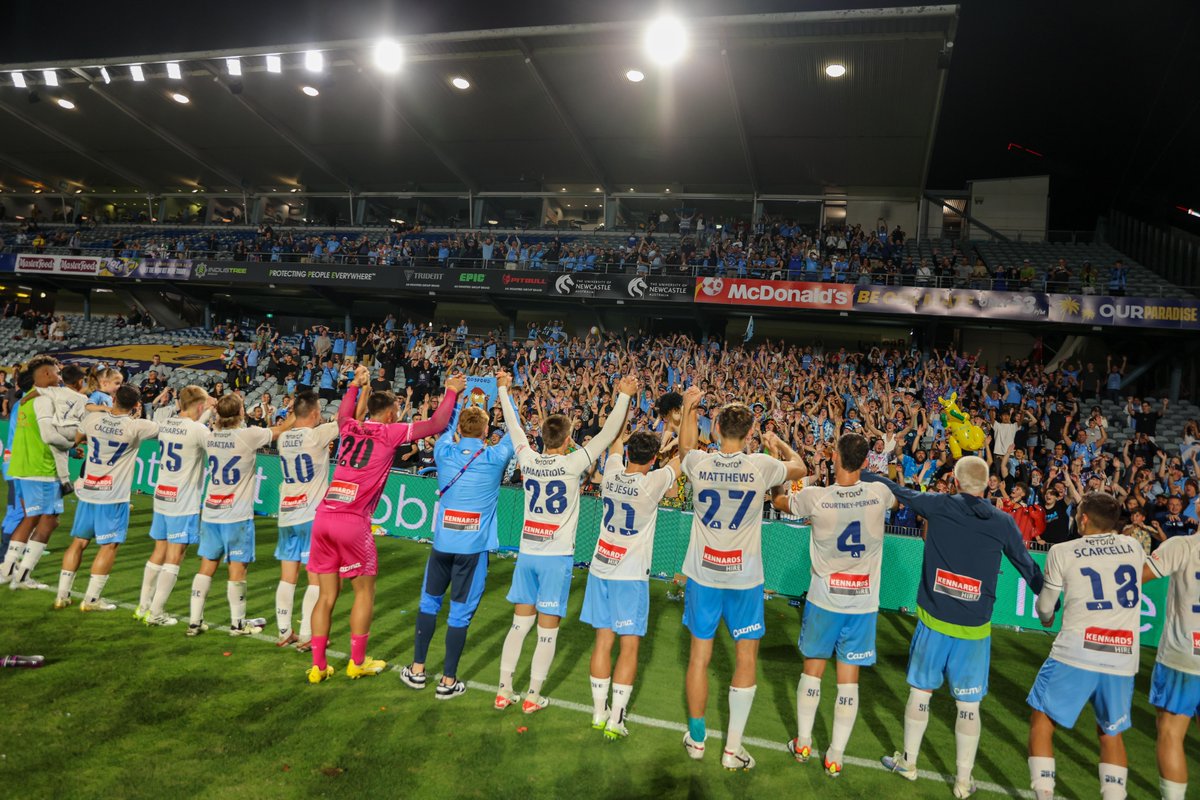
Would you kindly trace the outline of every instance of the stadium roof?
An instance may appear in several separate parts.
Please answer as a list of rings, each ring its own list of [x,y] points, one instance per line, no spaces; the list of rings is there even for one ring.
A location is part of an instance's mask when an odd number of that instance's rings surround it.
[[[426,34],[401,39],[405,64],[394,76],[375,69],[371,39],[60,62],[0,65],[0,72],[20,71],[28,88],[14,88],[12,75],[0,75],[0,109],[6,117],[0,142],[0,181],[5,187],[62,192],[251,192],[365,193],[590,191],[701,194],[820,195],[831,191],[896,197],[915,196],[924,185],[958,13],[957,5],[689,19],[690,51],[674,68],[656,68],[642,53],[642,21]],[[304,69],[304,52],[322,50],[326,67],[318,74]],[[266,55],[282,54],[282,72],[268,72]],[[231,77],[225,58],[240,56],[241,77]],[[845,65],[843,78],[825,75],[829,64]],[[167,62],[179,62],[181,78],[168,78]],[[625,79],[630,68],[645,72],[641,83]],[[142,64],[145,81],[133,80],[132,64]],[[456,75],[471,82],[465,91],[450,84]],[[53,69],[59,86],[46,85],[45,70]]]

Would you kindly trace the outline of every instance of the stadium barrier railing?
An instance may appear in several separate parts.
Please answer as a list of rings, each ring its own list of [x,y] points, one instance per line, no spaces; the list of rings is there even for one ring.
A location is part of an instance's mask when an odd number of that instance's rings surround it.
[[[437,479],[392,471],[372,521],[377,534],[429,542],[437,507]],[[763,521],[763,556],[766,592],[772,597],[803,598],[810,583],[809,527],[799,521],[779,519]],[[886,533],[879,601],[883,609],[908,613],[915,612],[917,591],[921,576],[924,544],[921,536],[908,534]],[[693,516],[690,511],[662,508],[658,514],[650,576],[674,581],[682,566],[689,542]],[[1006,628],[1043,630],[1035,611],[1035,596],[1011,564],[1002,559],[992,623]],[[501,487],[497,515],[501,557],[509,557],[518,548],[524,509],[524,494],[520,487]],[[271,517],[277,514],[282,474],[278,456],[259,453],[256,458],[255,513]],[[578,566],[590,562],[598,538],[603,514],[601,500],[593,496],[582,496],[574,558]],[[1166,605],[1167,581],[1156,581],[1142,587],[1142,645],[1156,647],[1161,634]],[[134,490],[152,496],[158,473],[158,442],[148,441],[140,446],[135,474]],[[1044,568],[1045,553],[1031,552],[1033,559]],[[72,460],[73,475],[78,476],[83,461]],[[1049,631],[1058,631],[1058,619]]]

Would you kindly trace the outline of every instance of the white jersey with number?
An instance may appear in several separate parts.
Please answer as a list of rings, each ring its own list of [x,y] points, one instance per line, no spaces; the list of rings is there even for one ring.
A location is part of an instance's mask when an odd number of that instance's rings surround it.
[[[1115,675],[1132,676],[1138,671],[1141,616],[1141,578],[1145,557],[1142,546],[1137,540],[1115,533],[1089,536],[1052,546],[1047,555],[1043,593],[1049,591],[1052,597],[1064,591],[1062,625],[1051,650],[1051,657],[1065,664],[1083,669]]]
[[[788,470],[783,463],[767,454],[711,453],[691,451],[683,459],[683,471],[694,487],[693,502],[694,510],[689,543],[683,566],[684,575],[702,585],[718,588],[747,588],[760,585],[764,582],[761,534],[764,496],[768,490],[785,482]]]
[[[293,428],[280,435],[277,443],[283,480],[280,488],[279,527],[300,525],[313,521],[317,508],[329,487],[330,477],[329,463],[330,455],[329,446],[338,435],[338,423],[330,422],[315,427],[305,428]]]
[[[599,538],[590,564],[590,574],[610,580],[648,580],[658,509],[658,505],[677,480],[675,471],[669,466],[653,470],[645,474],[626,472],[621,455],[610,455],[606,461],[602,486],[603,511]]]
[[[241,522],[253,518],[256,481],[256,451],[272,442],[272,433],[268,428],[243,427],[234,429],[216,430],[209,433],[205,443],[208,459],[208,482],[202,514],[202,522],[223,523]]]
[[[158,469],[154,499],[154,513],[166,516],[185,516],[200,513],[207,462],[205,442],[210,430],[204,425],[187,417],[175,415],[160,424],[158,463]]]
[[[603,429],[584,446],[568,454],[545,455],[537,453],[529,444],[506,388],[500,388],[502,410],[506,425],[514,444],[516,458],[521,471],[525,495],[524,519],[519,552],[535,555],[558,556],[574,554],[577,529],[581,479],[612,442],[623,426],[630,398],[625,394],[620,395]]]
[[[1161,544],[1147,560],[1153,572],[1161,577],[1169,577],[1170,582],[1165,621],[1157,652],[1157,661],[1167,667],[1200,676],[1200,534],[1171,537]]]
[[[87,453],[75,488],[79,499],[94,504],[129,503],[139,446],[142,441],[154,438],[158,433],[158,426],[151,421],[106,412],[87,414],[78,429],[85,437]]]
[[[807,597],[809,602],[832,612],[857,614],[878,612],[885,514],[895,503],[893,493],[883,484],[858,482],[851,486],[833,485],[826,487],[810,486],[789,495],[790,510],[795,516],[809,518],[811,522],[810,555],[812,576]]]

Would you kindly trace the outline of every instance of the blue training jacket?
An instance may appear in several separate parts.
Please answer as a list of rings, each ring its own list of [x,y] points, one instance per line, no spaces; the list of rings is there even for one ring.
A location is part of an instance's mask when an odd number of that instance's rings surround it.
[[[860,478],[886,484],[899,501],[928,520],[921,579],[917,600],[919,608],[934,620],[956,626],[977,627],[988,625],[991,621],[1002,554],[1008,558],[1035,594],[1040,593],[1043,582],[1042,571],[1031,557],[1013,518],[982,498],[964,494],[924,493],[900,486],[883,476],[863,471]]]
[[[484,552],[498,548],[497,515],[500,485],[505,469],[515,452],[511,437],[506,434],[497,445],[485,447],[481,439],[467,438],[455,442],[454,435],[457,429],[458,413],[456,408],[448,428],[435,443],[434,456],[438,471],[439,491],[454,481],[441,497],[436,509],[433,530],[433,547],[440,552],[467,554]],[[469,467],[456,479],[462,469],[469,462]],[[482,448],[482,452],[472,461],[472,457]]]

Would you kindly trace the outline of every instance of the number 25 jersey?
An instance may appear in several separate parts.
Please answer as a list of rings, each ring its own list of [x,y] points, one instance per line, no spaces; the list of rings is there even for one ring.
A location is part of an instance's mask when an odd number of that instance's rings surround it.
[[[256,451],[272,442],[272,432],[266,428],[245,427],[210,431],[204,444],[208,457],[208,482],[201,518],[203,522],[220,523],[242,522],[253,518],[256,480]]]
[[[761,535],[764,493],[786,481],[787,470],[783,463],[767,454],[711,453],[692,451],[684,457],[682,469],[694,487],[693,502],[694,508],[690,539],[683,566],[684,575],[700,584],[716,588],[746,588],[761,585],[764,580]]]

